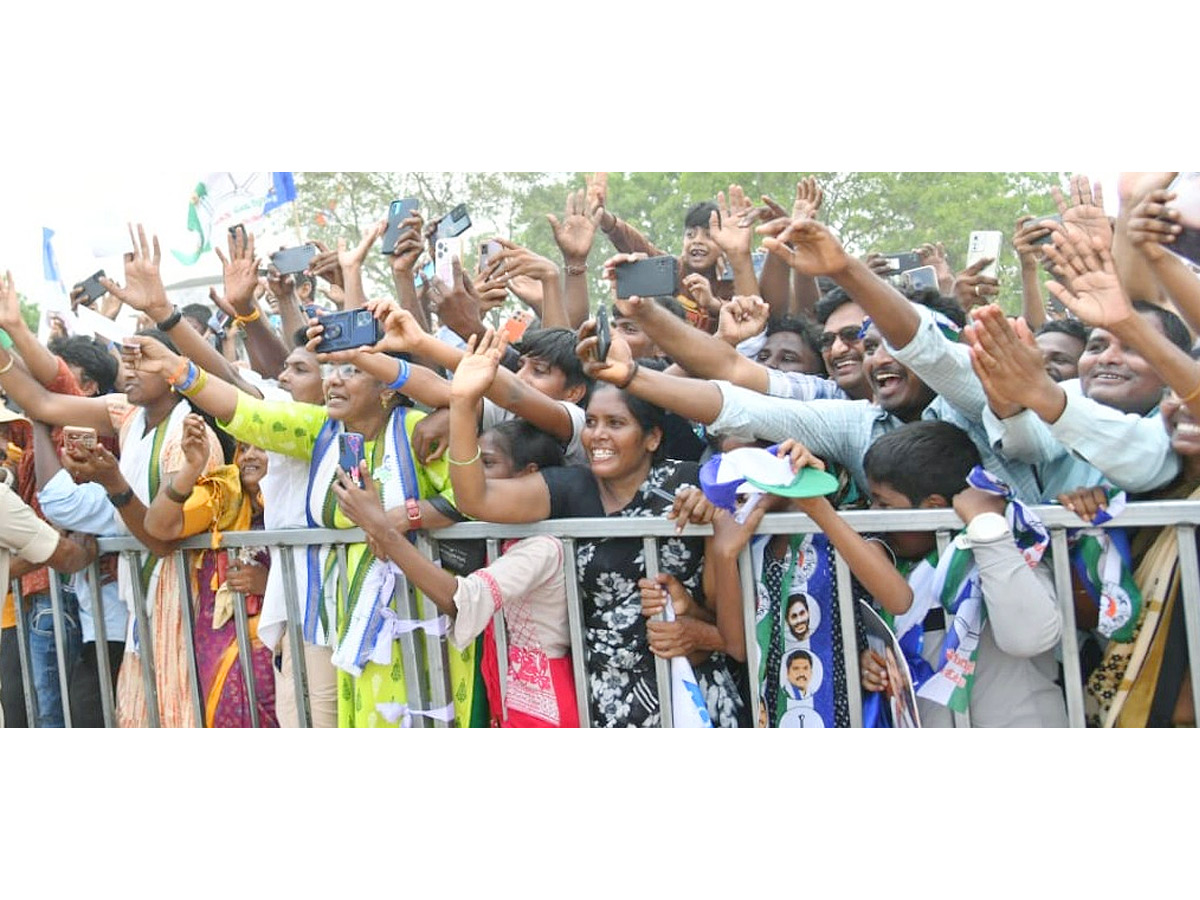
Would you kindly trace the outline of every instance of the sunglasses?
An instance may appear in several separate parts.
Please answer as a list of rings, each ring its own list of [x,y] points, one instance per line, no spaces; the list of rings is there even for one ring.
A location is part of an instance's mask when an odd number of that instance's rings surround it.
[[[821,333],[819,341],[819,346],[822,351],[830,350],[839,337],[843,343],[848,345],[861,342],[862,338],[862,325],[858,326],[846,326],[834,332],[828,331]]]

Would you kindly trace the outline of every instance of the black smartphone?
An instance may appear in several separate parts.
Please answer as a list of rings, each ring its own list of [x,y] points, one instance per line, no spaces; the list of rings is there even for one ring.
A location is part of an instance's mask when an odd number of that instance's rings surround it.
[[[406,198],[401,200],[395,200],[390,204],[387,222],[387,228],[382,239],[381,250],[386,255],[394,255],[397,242],[411,230],[411,226],[402,228],[402,222],[414,213],[419,208],[419,201],[415,198]]]
[[[301,246],[277,251],[271,255],[271,262],[282,275],[295,274],[302,272],[306,269],[316,254],[317,248],[311,244],[306,244]]]
[[[596,334],[597,340],[596,351],[597,359],[602,361],[606,360],[611,346],[611,338],[609,316],[606,304],[601,303],[597,309],[596,320]]]
[[[344,432],[338,435],[338,454],[339,466],[361,487],[363,483],[360,473],[361,465],[364,461],[364,438],[362,434],[354,432]]]
[[[368,309],[356,309],[332,313],[321,318],[320,322],[325,328],[320,342],[316,348],[316,353],[326,353],[373,345],[383,338],[383,328]]]
[[[919,254],[912,252],[889,254],[884,254],[884,258],[889,261],[889,274],[900,274],[918,268],[922,265]]]
[[[1049,216],[1040,217],[1034,221],[1026,224],[1029,225],[1035,225],[1049,222],[1053,222],[1061,224],[1062,219],[1060,215],[1051,215]],[[1032,246],[1042,245],[1051,243],[1053,238],[1053,230],[1044,235],[1030,242]]]
[[[100,284],[99,279],[106,276],[104,270],[100,270],[74,287],[84,290],[84,297],[78,302],[85,306],[90,306],[100,297],[106,293],[106,289]]]
[[[616,295],[618,299],[625,299],[632,296],[646,297],[675,296],[678,285],[677,260],[674,256],[657,256],[616,266]]]
[[[437,229],[437,237],[446,238],[459,236],[471,227],[471,221],[465,204],[459,204],[450,211],[440,222]]]

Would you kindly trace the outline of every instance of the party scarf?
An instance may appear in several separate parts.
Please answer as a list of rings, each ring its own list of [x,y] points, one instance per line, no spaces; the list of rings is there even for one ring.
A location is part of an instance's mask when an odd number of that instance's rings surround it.
[[[958,534],[940,558],[935,554],[915,565],[907,578],[913,593],[912,607],[894,621],[895,632],[909,662],[918,696],[945,706],[957,712],[967,712],[974,677],[980,636],[986,620],[986,605],[981,591],[980,574],[964,530]],[[1049,544],[1049,533],[1035,514],[1016,499],[1011,488],[977,465],[968,476],[967,484],[991,494],[1005,497],[1007,501],[1005,516],[1017,546],[1031,569],[1039,563]],[[926,615],[937,603],[954,616],[952,627],[947,632],[936,669],[919,657],[924,637],[922,624]]]
[[[822,534],[792,535],[785,560],[786,568],[778,591],[771,591],[766,579],[767,566],[764,558],[769,535],[751,546],[759,574],[756,634],[759,647],[761,696],[762,707],[766,714],[766,727],[835,727],[835,678],[833,633],[834,625],[833,604],[837,602],[828,539]],[[786,675],[786,663],[793,650],[807,650],[812,660],[808,696],[797,699]],[[789,598],[801,593],[808,596],[809,628],[805,641],[796,641],[787,626],[786,617]]]
[[[1070,558],[1075,572],[1090,597],[1097,603],[1099,614],[1097,631],[1106,638],[1122,643],[1132,642],[1142,605],[1142,596],[1133,576],[1130,547],[1126,530],[1095,527],[1068,531]],[[1106,509],[1099,510],[1092,521],[1092,526],[1099,526],[1115,518],[1125,509],[1126,492],[1111,488],[1107,488],[1108,504]]]

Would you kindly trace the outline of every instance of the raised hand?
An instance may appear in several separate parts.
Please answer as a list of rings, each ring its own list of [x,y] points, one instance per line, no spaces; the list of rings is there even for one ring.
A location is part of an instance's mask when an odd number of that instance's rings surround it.
[[[504,249],[488,258],[487,276],[492,277],[528,276],[541,281],[558,279],[560,269],[549,259],[539,255],[528,249],[508,240],[497,238],[496,240]]]
[[[546,218],[552,228],[554,239],[568,265],[585,264],[592,247],[600,215],[596,214],[589,216],[589,205],[583,189],[568,194],[564,218],[561,223],[554,214],[547,214]]]
[[[1183,229],[1178,223],[1181,216],[1181,211],[1166,205],[1177,197],[1176,193],[1161,189],[1157,189],[1148,193],[1132,210],[1126,227],[1130,241],[1136,249],[1151,262],[1161,260],[1165,255],[1164,245],[1171,245]]]
[[[195,475],[199,475],[203,470],[209,458],[209,445],[206,426],[203,418],[193,412],[185,417],[183,424],[183,431],[180,441],[180,445],[188,468]]]
[[[478,333],[482,323],[479,297],[475,292],[472,280],[465,278],[459,258],[455,255],[452,259],[453,284],[447,287],[435,276],[430,286],[431,295],[436,305],[438,320],[465,339]]]
[[[845,270],[851,263],[851,259],[838,240],[826,226],[811,219],[794,221],[778,238],[764,238],[763,245],[769,252],[803,275],[816,276],[832,276]]]
[[[605,360],[598,359],[596,353],[598,339],[595,335],[596,323],[594,319],[589,319],[579,327],[576,355],[580,358],[589,377],[616,385],[625,385],[633,372],[634,358],[627,343],[617,330],[611,331],[609,351]],[[641,298],[630,298],[639,302]]]
[[[866,257],[864,261],[868,268],[878,277],[885,280],[888,280],[892,272],[890,263],[887,257],[883,254],[876,252],[871,252]]]
[[[1032,243],[1049,234],[1051,229],[1032,216],[1027,215],[1019,218],[1016,223],[1012,241],[1012,246],[1019,259],[1022,268],[1036,267],[1041,251],[1041,245],[1036,245]]]
[[[388,223],[384,220],[372,225],[366,229],[360,242],[354,247],[348,247],[345,237],[339,237],[337,244],[337,262],[343,273],[350,269],[361,269],[363,264],[370,249],[386,230]]]
[[[1002,409],[1010,415],[1020,407],[1034,407],[1057,387],[1045,370],[1044,357],[1023,319],[1018,319],[1015,326],[1011,325],[1001,309],[993,304],[971,310],[970,316],[973,321],[962,331],[969,344],[974,370],[980,379],[997,415],[1003,418]]]
[[[792,219],[815,219],[822,206],[824,196],[823,191],[814,177],[809,176],[797,182],[796,193],[792,213]]]
[[[1047,290],[1066,307],[1087,324],[1110,328],[1132,317],[1135,312],[1116,274],[1111,254],[1101,238],[1091,237],[1081,230],[1055,230],[1052,243],[1045,246],[1045,252],[1056,273],[1065,279],[1065,284],[1055,280],[1046,282]]]
[[[410,229],[397,240],[394,254],[389,258],[394,277],[411,279],[416,262],[425,248],[425,244],[422,235],[424,224],[423,219],[419,212],[414,212],[411,216],[402,221],[402,227]]]
[[[746,256],[750,255],[753,233],[749,223],[743,225],[740,220],[753,209],[741,187],[735,184],[730,186],[728,204],[724,192],[719,192],[717,196],[717,210],[710,215],[709,232],[714,242],[728,256]]]
[[[506,282],[507,288],[519,299],[528,306],[540,317],[544,300],[544,289],[541,281],[528,276],[519,275],[509,278]]]
[[[770,315],[770,306],[759,297],[737,295],[721,306],[718,319],[717,337],[735,347],[743,341],[761,333],[765,328]]]
[[[106,290],[137,311],[145,313],[156,321],[167,318],[171,313],[172,307],[167,297],[159,270],[161,253],[157,236],[153,236],[151,243],[147,241],[144,228],[139,222],[136,234],[131,223],[129,229],[133,250],[124,255],[124,264],[126,285],[123,289],[106,276],[98,279]]]
[[[260,262],[256,257],[254,247],[254,236],[241,227],[234,232],[227,235],[229,258],[225,256],[217,246],[213,249],[223,265],[224,299],[233,310],[234,315],[250,314],[253,310],[254,294],[258,284],[258,269]],[[215,302],[214,291],[210,291],[210,296]],[[217,303],[218,307],[227,310],[222,303]]]
[[[0,328],[10,331],[24,323],[21,313],[19,298],[11,271],[6,271],[4,281],[0,288]]]
[[[592,177],[585,180],[585,214],[593,223],[596,227],[608,230],[615,226],[615,217],[606,210],[607,198],[608,177],[606,172],[596,172]]]
[[[344,289],[344,279],[342,271],[338,263],[338,251],[329,249],[324,243],[315,240],[311,242],[317,247],[318,252],[310,262],[308,269],[310,274],[324,278],[327,282],[340,288]]]
[[[384,337],[373,346],[362,348],[366,352],[376,353],[383,352],[400,352],[415,353],[420,342],[428,335],[412,313],[390,300],[371,300],[364,306],[375,318],[383,323]]]
[[[757,226],[754,231],[761,236],[778,237],[791,223],[793,218],[787,211],[768,195],[761,195],[763,205],[750,213],[753,218],[743,215],[741,222],[749,224],[756,220],[762,220],[763,224]]]
[[[703,274],[693,273],[684,278],[682,284],[684,291],[696,302],[700,309],[710,314],[718,314],[722,305],[713,295],[710,281]]]
[[[138,348],[135,353],[122,352],[122,360],[137,371],[160,376],[164,378],[172,376],[184,366],[185,360],[159,341],[149,337],[136,335],[123,339],[122,347]]]
[[[922,244],[916,251],[922,266],[932,266],[935,270],[940,292],[944,295],[952,295],[955,277],[946,255],[945,248],[942,242]]]
[[[504,304],[508,294],[507,281],[504,277],[490,278],[485,275],[479,275],[473,281],[473,287],[479,298],[481,312],[486,313]]]
[[[996,278],[981,274],[982,270],[995,261],[990,258],[981,258],[957,275],[952,288],[953,294],[964,310],[989,302],[988,298],[997,296],[999,292],[999,283]]]
[[[505,339],[489,327],[478,342],[473,334],[468,341],[468,345],[451,381],[451,399],[476,402],[485,395],[493,383],[506,347]]]
[[[1093,187],[1086,176],[1076,175],[1069,179],[1069,192],[1066,197],[1058,186],[1051,187],[1051,192],[1059,211],[1064,226],[1073,226],[1081,229],[1091,238],[1098,238],[1105,249],[1111,249],[1113,238],[1112,226],[1104,210],[1101,188],[1099,182]]]

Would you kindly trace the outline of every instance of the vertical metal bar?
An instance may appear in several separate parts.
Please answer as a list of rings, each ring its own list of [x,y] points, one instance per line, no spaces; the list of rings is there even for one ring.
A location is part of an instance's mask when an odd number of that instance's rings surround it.
[[[449,671],[449,635],[435,635],[426,630],[422,630],[428,676],[427,693],[429,706],[422,704],[418,709],[444,708],[452,704],[454,700]],[[435,618],[446,619],[436,605],[417,590],[415,585],[408,578],[408,593],[413,606],[422,620]],[[422,530],[416,533],[416,544],[418,551],[430,561],[435,559],[433,544]],[[435,728],[454,727],[455,721],[446,722],[436,719],[427,719],[428,723]]]
[[[508,654],[506,625],[503,610],[497,610],[493,617],[493,630],[495,638],[500,699],[502,710],[492,712],[496,718],[502,721],[506,718],[507,704],[507,680]],[[486,541],[486,557],[488,566],[493,563],[500,557],[499,546],[499,539],[489,537]]]
[[[1200,724],[1200,567],[1197,560],[1196,529],[1194,525],[1177,525],[1176,532],[1180,565],[1180,591],[1177,601],[1184,605],[1184,622],[1188,652],[1193,704],[1196,720]]]
[[[405,687],[405,704],[411,709],[427,709],[425,682],[426,676],[422,648],[418,646],[415,633],[411,631],[400,635],[399,640]],[[414,593],[405,579],[398,579],[393,598],[398,617],[402,620],[412,620],[418,617]],[[411,719],[411,727],[418,728],[428,727],[429,723],[425,716],[413,715]]]
[[[87,570],[88,585],[92,599],[92,612],[96,645],[96,653],[103,719],[106,728],[115,727],[114,694],[111,676],[111,668],[104,603],[101,592],[101,580],[99,572],[99,559],[90,564]]]
[[[69,674],[66,670],[65,621],[62,605],[61,584],[58,573],[54,569],[46,568],[51,604],[58,678],[60,687],[60,702],[65,728],[71,728],[72,724],[69,706]]]
[[[304,638],[297,594],[298,587],[293,546],[285,545],[278,548],[282,574],[287,621],[286,625],[289,644],[293,685],[299,728],[310,728],[312,721],[307,679]]]
[[[127,558],[132,574],[131,580],[134,597],[134,608],[139,644],[138,653],[145,694],[145,702],[148,726],[156,728],[161,727],[156,682],[152,633],[144,592],[141,582],[141,572],[140,553],[136,551],[127,551]]]
[[[936,536],[939,558],[946,552],[951,540],[951,534],[945,530],[938,530]],[[969,712],[952,712],[954,727],[959,728],[970,728]],[[953,625],[954,616],[949,611],[945,611],[945,633],[948,635]]]
[[[587,668],[587,650],[579,590],[575,542],[574,538],[563,538],[563,552],[564,578],[567,597],[567,612],[580,728],[591,728],[590,690]]]
[[[23,691],[27,714],[28,728],[38,728],[37,708],[34,688],[31,655],[31,649],[29,643],[29,624],[25,617],[19,578],[12,580],[11,585],[13,597],[18,643],[18,652],[22,678]]]
[[[1051,528],[1051,551],[1056,595],[1062,619],[1062,634],[1061,643],[1064,687],[1069,727],[1085,728],[1084,696],[1075,615],[1067,536],[1064,527]]]
[[[261,727],[257,699],[257,693],[253,668],[253,642],[251,638],[245,596],[243,592],[235,591],[232,598],[235,622],[235,635],[238,646],[239,665],[244,681],[245,694],[250,710],[251,727],[255,729]]]
[[[671,688],[670,665],[668,660],[655,656],[654,658],[661,717],[661,728],[674,728]],[[659,572],[659,559],[656,539],[652,537],[643,537],[643,553],[647,578],[655,580]],[[665,621],[664,617],[660,614],[653,621]]]
[[[738,558],[739,576],[742,599],[742,609],[746,660],[750,692],[752,728],[758,726],[762,703],[760,695],[761,690],[759,649],[757,639],[757,592],[754,578],[752,554],[749,543],[741,551]]]
[[[857,646],[857,631],[855,627],[856,605],[852,590],[852,581],[850,568],[840,552],[835,552],[835,558],[838,600],[846,685],[851,728],[863,728],[863,713],[858,651]]]
[[[205,701],[199,675],[195,638],[195,615],[190,586],[190,572],[187,553],[182,550],[175,550],[173,555],[180,601],[181,617],[188,675],[189,687],[196,727],[201,728],[206,727]]]

